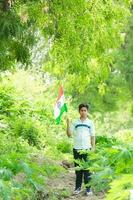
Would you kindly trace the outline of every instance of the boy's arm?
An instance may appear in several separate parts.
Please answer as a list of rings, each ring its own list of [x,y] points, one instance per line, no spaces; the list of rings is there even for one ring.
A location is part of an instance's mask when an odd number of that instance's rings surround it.
[[[92,121],[91,128],[91,142],[92,150],[95,150],[95,127],[93,122]]]
[[[66,130],[68,138],[69,137],[73,136],[72,135],[70,127],[70,121],[67,117],[67,122],[66,120],[67,124],[67,130]]]
[[[95,150],[95,136],[91,136],[91,140],[92,150]]]

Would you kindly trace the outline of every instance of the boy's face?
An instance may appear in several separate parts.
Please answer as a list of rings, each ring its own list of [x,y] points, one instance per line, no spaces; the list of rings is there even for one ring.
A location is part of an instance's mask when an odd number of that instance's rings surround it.
[[[88,111],[86,107],[82,107],[79,112],[80,113],[80,117],[86,118],[88,114]]]

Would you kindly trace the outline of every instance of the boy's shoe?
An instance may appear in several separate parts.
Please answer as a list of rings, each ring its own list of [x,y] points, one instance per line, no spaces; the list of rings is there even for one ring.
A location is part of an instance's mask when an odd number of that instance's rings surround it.
[[[81,188],[80,187],[74,190],[74,195],[78,195],[81,191]]]
[[[86,190],[86,195],[88,196],[92,196],[93,194],[92,190],[89,188],[87,189]]]

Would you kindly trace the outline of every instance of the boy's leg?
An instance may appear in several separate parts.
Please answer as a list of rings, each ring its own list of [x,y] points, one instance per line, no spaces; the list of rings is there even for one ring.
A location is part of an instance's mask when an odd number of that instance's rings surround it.
[[[87,170],[83,170],[84,178],[84,182],[86,186],[86,190],[87,188],[89,191],[90,188],[89,183],[91,179],[91,175],[90,171],[86,169]],[[88,154],[82,154],[82,159],[87,162],[88,160]]]
[[[77,171],[76,169],[76,182],[75,189],[81,188],[82,183],[83,171],[81,170]]]
[[[82,183],[83,171],[84,170],[75,170],[76,178],[76,182],[75,189],[81,188]],[[74,159],[76,160],[81,159],[81,155],[79,153],[76,149],[73,149]],[[74,163],[75,167],[79,166],[75,161]]]
[[[86,186],[86,189],[89,190],[90,188],[89,181],[90,183],[91,177],[91,172],[90,174],[89,170],[84,170],[83,174],[84,172],[84,182]]]

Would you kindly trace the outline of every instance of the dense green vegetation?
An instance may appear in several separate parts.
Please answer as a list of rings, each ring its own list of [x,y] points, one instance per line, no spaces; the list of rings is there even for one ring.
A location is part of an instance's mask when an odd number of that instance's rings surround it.
[[[10,0],[1,0],[0,5],[0,117],[0,199],[5,200],[44,199],[47,192],[47,178],[54,177],[64,171],[57,161],[66,159],[72,161],[72,141],[68,139],[65,132],[66,125],[64,114],[61,124],[57,126],[53,114],[53,107],[57,96],[59,83],[62,83],[65,91],[66,99],[68,106],[68,114],[71,119],[78,117],[77,107],[80,102],[87,102],[91,105],[90,117],[94,119],[96,125],[97,135],[97,145],[96,152],[89,153],[90,161],[86,166],[81,162],[81,167],[89,167],[94,172],[92,176],[92,182],[93,190],[97,193],[101,191],[105,193],[105,199],[110,200],[118,199],[123,200],[129,199],[129,190],[133,188],[132,177],[133,149],[132,151],[133,134],[133,99],[133,58],[132,54],[133,50],[133,28],[132,1],[128,0],[119,1],[113,0],[70,0],[18,0],[14,1]],[[65,198],[66,194],[61,193],[59,197],[53,194],[50,200]]]

